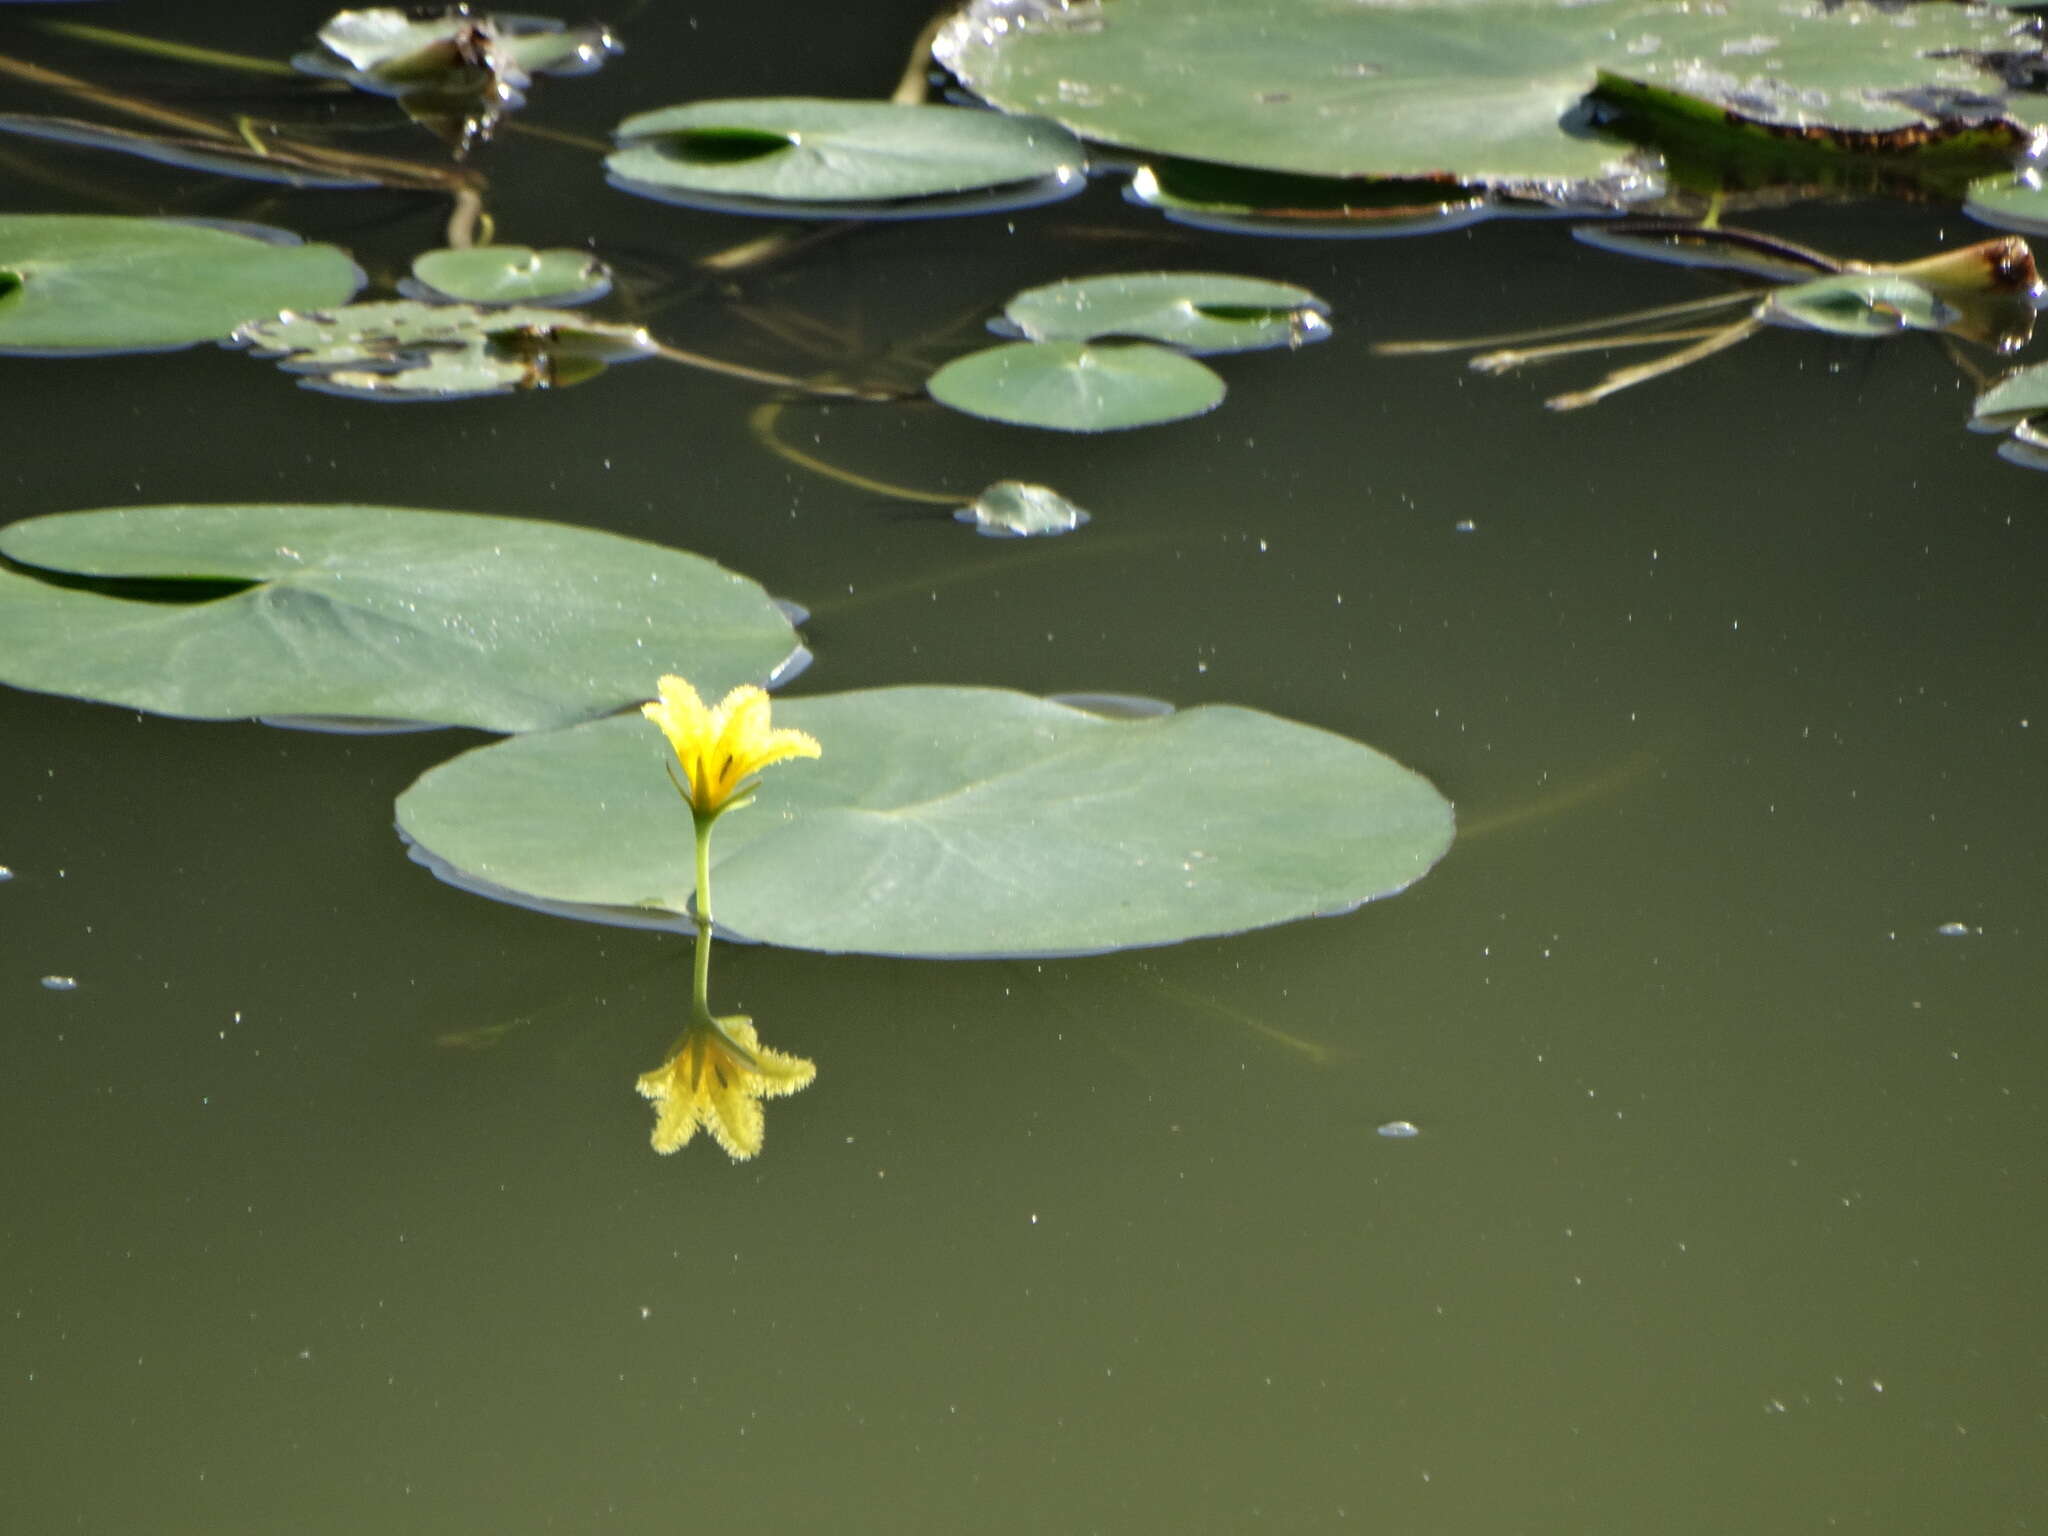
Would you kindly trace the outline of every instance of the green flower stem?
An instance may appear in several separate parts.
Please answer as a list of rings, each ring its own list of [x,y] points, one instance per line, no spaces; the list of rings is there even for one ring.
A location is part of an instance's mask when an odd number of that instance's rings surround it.
[[[713,923],[710,894],[710,833],[717,816],[698,814],[694,816],[696,871],[695,911],[696,934],[693,1006],[698,1018],[709,1018],[708,982]]]

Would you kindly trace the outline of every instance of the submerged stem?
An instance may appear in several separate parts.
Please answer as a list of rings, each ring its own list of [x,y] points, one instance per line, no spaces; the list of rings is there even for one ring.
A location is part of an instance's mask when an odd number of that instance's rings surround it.
[[[1743,320],[1710,334],[1706,339],[1646,364],[1614,371],[1591,389],[1552,397],[1545,404],[1551,409],[1561,411],[1582,408],[1621,390],[1677,370],[1735,345],[1762,328],[1764,321],[1759,315],[1751,315]]]
[[[1505,373],[1526,365],[1582,353],[1664,343],[1692,341],[1721,334],[1727,327],[1713,326],[1588,339],[1524,349],[1505,349],[1476,356],[1467,363],[1472,370],[1492,374]]]
[[[749,414],[748,425],[756,440],[778,457],[807,471],[869,493],[907,501],[955,507],[964,505],[966,497],[924,491],[870,478],[808,454],[783,440],[775,430],[785,406],[782,401],[766,401]]]
[[[1513,345],[1578,336],[1640,322],[1698,314],[1757,301],[1758,290],[1746,289],[1699,299],[1636,310],[1590,320],[1476,338],[1380,342],[1372,344],[1372,353],[1388,356],[1426,355]]]

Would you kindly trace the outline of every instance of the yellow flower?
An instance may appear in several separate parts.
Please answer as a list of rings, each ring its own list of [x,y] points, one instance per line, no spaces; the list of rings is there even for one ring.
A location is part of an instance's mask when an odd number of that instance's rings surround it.
[[[667,1063],[637,1078],[637,1091],[657,1105],[657,1123],[651,1138],[656,1151],[667,1155],[687,1145],[701,1125],[734,1160],[747,1160],[759,1153],[764,1142],[765,1118],[760,1099],[790,1095],[808,1085],[817,1074],[814,1062],[762,1047],[750,1019],[742,1015],[718,1019],[702,1016],[694,1019]]]
[[[794,757],[820,757],[819,742],[800,730],[770,728],[770,698],[761,688],[747,684],[732,689],[716,707],[707,709],[693,687],[681,677],[665,676],[659,680],[660,701],[643,705],[643,714],[663,729],[683,771],[676,783],[700,820],[748,803],[752,776],[769,765]]]

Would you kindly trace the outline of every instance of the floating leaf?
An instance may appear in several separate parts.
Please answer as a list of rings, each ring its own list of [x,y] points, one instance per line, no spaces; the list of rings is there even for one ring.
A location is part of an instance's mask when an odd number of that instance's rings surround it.
[[[965,413],[1013,424],[1073,431],[1101,431],[1157,424],[1204,414],[1222,401],[1226,388],[1222,379],[1204,365],[1173,350],[1148,343],[1014,342],[969,354],[942,367],[928,380],[927,391],[938,402]]]
[[[322,716],[420,721],[504,731],[533,730],[585,719],[645,698],[660,673],[685,673],[713,690],[784,675],[803,655],[788,621],[757,585],[694,555],[579,527],[471,514],[343,505],[143,506],[40,517],[0,529],[0,554],[33,570],[0,570],[0,682],[184,717]]]
[[[954,514],[957,521],[971,524],[983,535],[1003,537],[1044,537],[1070,532],[1091,521],[1091,515],[1050,487],[1006,479],[987,487],[973,503]]]
[[[1048,120],[954,107],[796,98],[766,98],[699,102],[636,115],[618,125],[619,148],[606,162],[613,184],[629,192],[728,211],[870,217],[1010,207],[1070,195],[1084,185],[1082,146],[1069,132]]]
[[[1924,149],[1931,130],[1996,118],[2002,83],[1981,60],[2033,57],[2039,45],[2013,33],[2012,17],[1979,7],[1731,0],[1704,7],[1636,0],[1137,0],[1019,7],[1009,0],[974,0],[940,30],[933,54],[974,92],[1006,110],[1047,114],[1086,138],[1152,154],[1318,176],[1449,177],[1537,198],[1619,203],[1655,190],[1656,163],[1585,133],[1580,106],[1602,73],[1799,135],[1834,136],[1855,153]],[[2024,142],[2024,131],[2005,122],[2006,142]]]
[[[412,264],[413,277],[426,291],[418,296],[487,305],[505,305],[534,303],[579,304],[600,298],[611,289],[611,271],[605,263],[588,250],[564,249],[538,251],[522,246],[489,245],[460,249],[440,249],[420,254]]]
[[[1213,705],[1150,719],[1111,719],[1012,692],[909,686],[778,702],[776,721],[811,733],[825,748],[821,760],[764,782],[753,808],[721,821],[712,851],[718,926],[746,939],[821,951],[952,958],[1080,953],[1162,944],[1348,911],[1421,878],[1450,846],[1452,807],[1422,778],[1360,743],[1248,709]],[[622,717],[473,750],[426,773],[397,802],[400,830],[460,882],[495,887],[516,900],[630,912],[651,923],[687,912],[693,885],[691,825],[662,769],[666,743],[645,721]]]
[[[2024,169],[1980,178],[1969,185],[1964,212],[1984,223],[1996,227],[2036,234],[2048,233],[2048,187],[2044,187],[2036,170]]]
[[[83,354],[173,349],[229,335],[240,323],[293,306],[340,304],[359,288],[363,274],[337,246],[304,244],[288,232],[259,226],[219,227],[173,220],[114,216],[0,215],[0,351],[43,354]]]
[[[569,312],[522,308],[486,308],[398,300],[280,316],[236,328],[232,340],[263,357],[279,358],[285,370],[306,374],[305,387],[362,398],[390,400],[446,400],[576,384],[602,372],[607,365],[655,355],[659,345],[641,328],[592,321]]]
[[[1198,355],[1304,344],[1328,337],[1327,304],[1308,290],[1278,282],[1205,272],[1155,272],[1072,279],[1018,293],[1003,309],[1010,333],[1036,341],[1087,341],[1105,337],[1141,338],[1168,344]]]

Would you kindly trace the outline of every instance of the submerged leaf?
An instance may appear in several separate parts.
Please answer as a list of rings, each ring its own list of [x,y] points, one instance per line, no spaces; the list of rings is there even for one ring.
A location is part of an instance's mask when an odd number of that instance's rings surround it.
[[[762,786],[754,812],[722,823],[712,849],[719,929],[752,940],[823,951],[955,958],[1095,952],[1168,943],[1345,911],[1418,880],[1450,846],[1452,808],[1425,780],[1364,745],[1252,710],[1213,705],[1150,719],[1112,719],[1004,690],[909,687],[782,701],[777,716],[825,744],[820,761]],[[662,743],[633,719],[604,721],[475,750],[429,771],[398,800],[400,830],[458,881],[531,902],[624,910],[677,923],[693,893],[692,830],[661,767]]]
[[[280,715],[418,721],[503,731],[539,729],[588,718],[641,700],[660,671],[685,672],[715,689],[769,681],[799,665],[804,654],[785,616],[757,585],[694,555],[600,532],[539,521],[381,507],[278,504],[139,507],[46,516],[0,528],[0,554],[32,570],[0,570],[0,682],[177,716],[220,719]]]
[[[1046,537],[1073,531],[1091,520],[1091,515],[1050,487],[1006,479],[987,487],[973,503],[954,513],[956,520],[973,525],[980,534],[999,537]]]
[[[304,386],[333,393],[384,400],[444,400],[573,385],[601,373],[607,365],[655,355],[658,344],[641,328],[592,321],[569,312],[516,307],[491,309],[408,300],[351,305],[331,310],[284,314],[237,328],[231,339],[262,357],[277,358],[286,371],[305,374]]]

